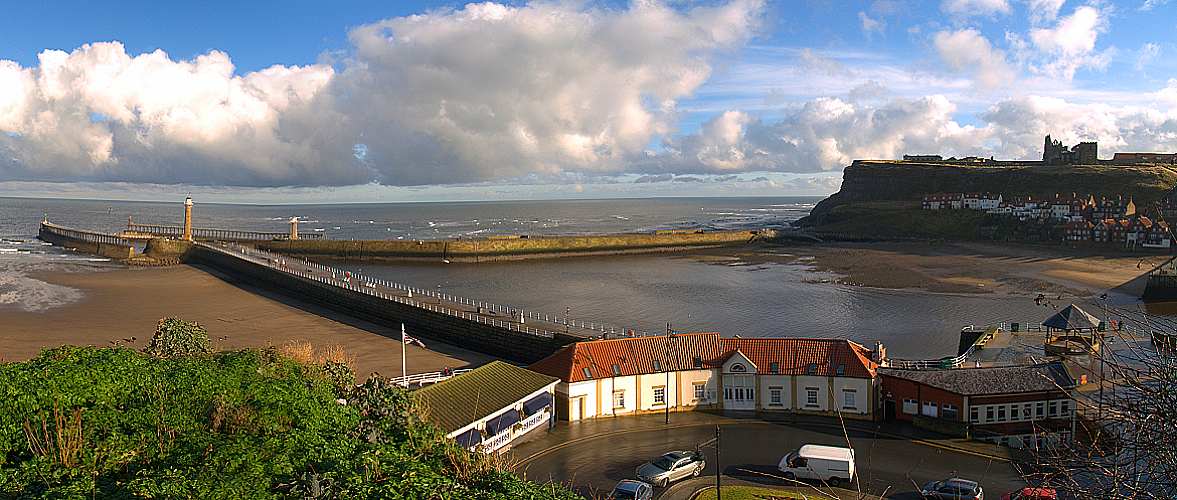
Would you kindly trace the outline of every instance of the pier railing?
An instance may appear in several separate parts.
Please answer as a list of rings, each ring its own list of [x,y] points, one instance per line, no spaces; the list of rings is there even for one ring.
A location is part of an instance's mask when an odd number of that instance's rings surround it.
[[[92,243],[112,245],[130,246],[134,246],[135,242],[129,239],[110,234],[92,231],[69,228],[61,226],[45,221],[41,222],[41,230],[47,232],[66,238]]]
[[[409,286],[394,282],[324,265],[307,260],[294,260],[295,264],[306,269],[299,269],[288,265],[291,259],[283,255],[231,243],[218,245],[204,245],[208,248],[236,256],[272,269],[329,285],[430,311],[448,315],[509,330],[547,337],[553,337],[555,333],[566,333],[553,329],[528,326],[526,320],[530,319],[591,332],[596,336],[620,333],[617,328],[596,323],[537,313],[513,307],[481,301]],[[441,304],[442,300],[475,308],[475,312],[459,310]],[[437,299],[439,303],[429,303],[419,299],[427,297]],[[406,295],[387,293],[380,288],[401,292]],[[506,319],[500,319],[489,315],[501,315]]]
[[[270,232],[207,228],[192,228],[192,235],[194,239],[225,241],[265,241],[289,239],[289,233],[283,232]],[[133,234],[145,234],[155,236],[178,238],[183,237],[183,227],[177,226],[142,224],[132,222],[127,225],[127,232]],[[307,233],[298,235],[300,239],[323,239],[323,235],[319,233]]]
[[[471,369],[458,369],[447,372],[433,372],[414,374],[397,377],[393,377],[389,379],[392,383],[408,387],[416,386],[421,387],[447,380],[461,374],[471,371]]]

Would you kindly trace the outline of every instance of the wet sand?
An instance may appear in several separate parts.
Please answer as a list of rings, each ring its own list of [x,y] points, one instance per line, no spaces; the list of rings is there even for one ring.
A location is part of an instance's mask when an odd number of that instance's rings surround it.
[[[850,243],[767,247],[759,251],[735,253],[735,257],[748,262],[784,262],[810,265],[817,271],[833,273],[844,284],[893,289],[916,289],[939,293],[971,293],[1025,295],[1060,295],[1065,297],[1088,298],[1110,290],[1139,295],[1143,285],[1142,275],[1166,260],[1167,256],[1123,254],[1104,255],[1077,249],[969,243],[904,243]]]
[[[51,272],[35,274],[36,279],[81,290],[84,296],[80,301],[39,312],[29,312],[16,309],[0,309],[0,361],[20,361],[36,356],[41,349],[67,344],[105,346],[114,345],[141,348],[147,345],[160,318],[172,316],[200,323],[208,330],[214,346],[222,350],[279,346],[294,342],[308,342],[318,349],[338,345],[355,358],[355,370],[361,378],[372,372],[395,377],[401,372],[399,332],[332,312],[309,304],[260,290],[239,288],[202,269],[186,266],[175,267],[117,269],[105,272]],[[492,357],[424,339],[429,350],[410,345],[406,353],[408,373],[421,373],[484,364]]]

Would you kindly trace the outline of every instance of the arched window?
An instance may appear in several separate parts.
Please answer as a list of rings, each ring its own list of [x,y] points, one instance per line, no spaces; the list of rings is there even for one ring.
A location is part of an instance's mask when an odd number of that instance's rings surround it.
[[[732,365],[731,364],[730,371],[735,372],[746,372],[746,368],[743,364],[737,363]]]

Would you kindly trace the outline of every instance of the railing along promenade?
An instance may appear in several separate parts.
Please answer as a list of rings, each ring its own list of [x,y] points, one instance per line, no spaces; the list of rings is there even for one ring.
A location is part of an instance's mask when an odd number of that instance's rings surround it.
[[[415,386],[421,387],[444,381],[467,372],[471,371],[471,369],[460,369],[456,370],[452,370],[447,373],[443,372],[429,372],[388,378],[390,382],[407,387]]]
[[[192,228],[192,235],[194,239],[225,241],[264,241],[284,239],[289,239],[289,232],[269,232],[206,228]],[[127,225],[127,232],[164,237],[181,238],[183,234],[183,227],[177,226],[142,224],[132,222]],[[299,234],[299,239],[323,239],[323,234],[317,233]]]
[[[54,224],[44,220],[41,224],[41,230],[47,232],[66,238],[92,243],[109,245],[134,246],[135,241],[130,239],[110,234],[92,231],[75,229],[65,227]]]
[[[305,260],[294,259],[278,254],[232,243],[202,244],[206,248],[244,259],[271,269],[321,283],[434,312],[513,331],[551,338],[555,333],[574,334],[588,339],[621,332],[616,328],[602,324],[538,313],[517,308],[409,286]],[[436,299],[436,303],[425,302],[423,298]]]

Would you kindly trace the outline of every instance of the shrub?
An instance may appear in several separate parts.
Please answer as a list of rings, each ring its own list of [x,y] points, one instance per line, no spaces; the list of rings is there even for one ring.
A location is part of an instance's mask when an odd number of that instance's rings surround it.
[[[542,498],[566,499],[579,498],[560,485],[538,485],[513,475],[494,459],[466,452],[423,419],[407,391],[381,379],[371,379],[348,392],[346,406],[337,403],[338,391],[324,367],[306,365],[266,350],[227,351],[203,356],[150,356],[127,349],[68,346],[46,351],[28,362],[0,364],[0,498],[434,498],[475,499]]]
[[[207,332],[201,325],[176,318],[164,318],[159,321],[155,333],[145,351],[153,356],[164,357],[187,356],[212,352]]]

